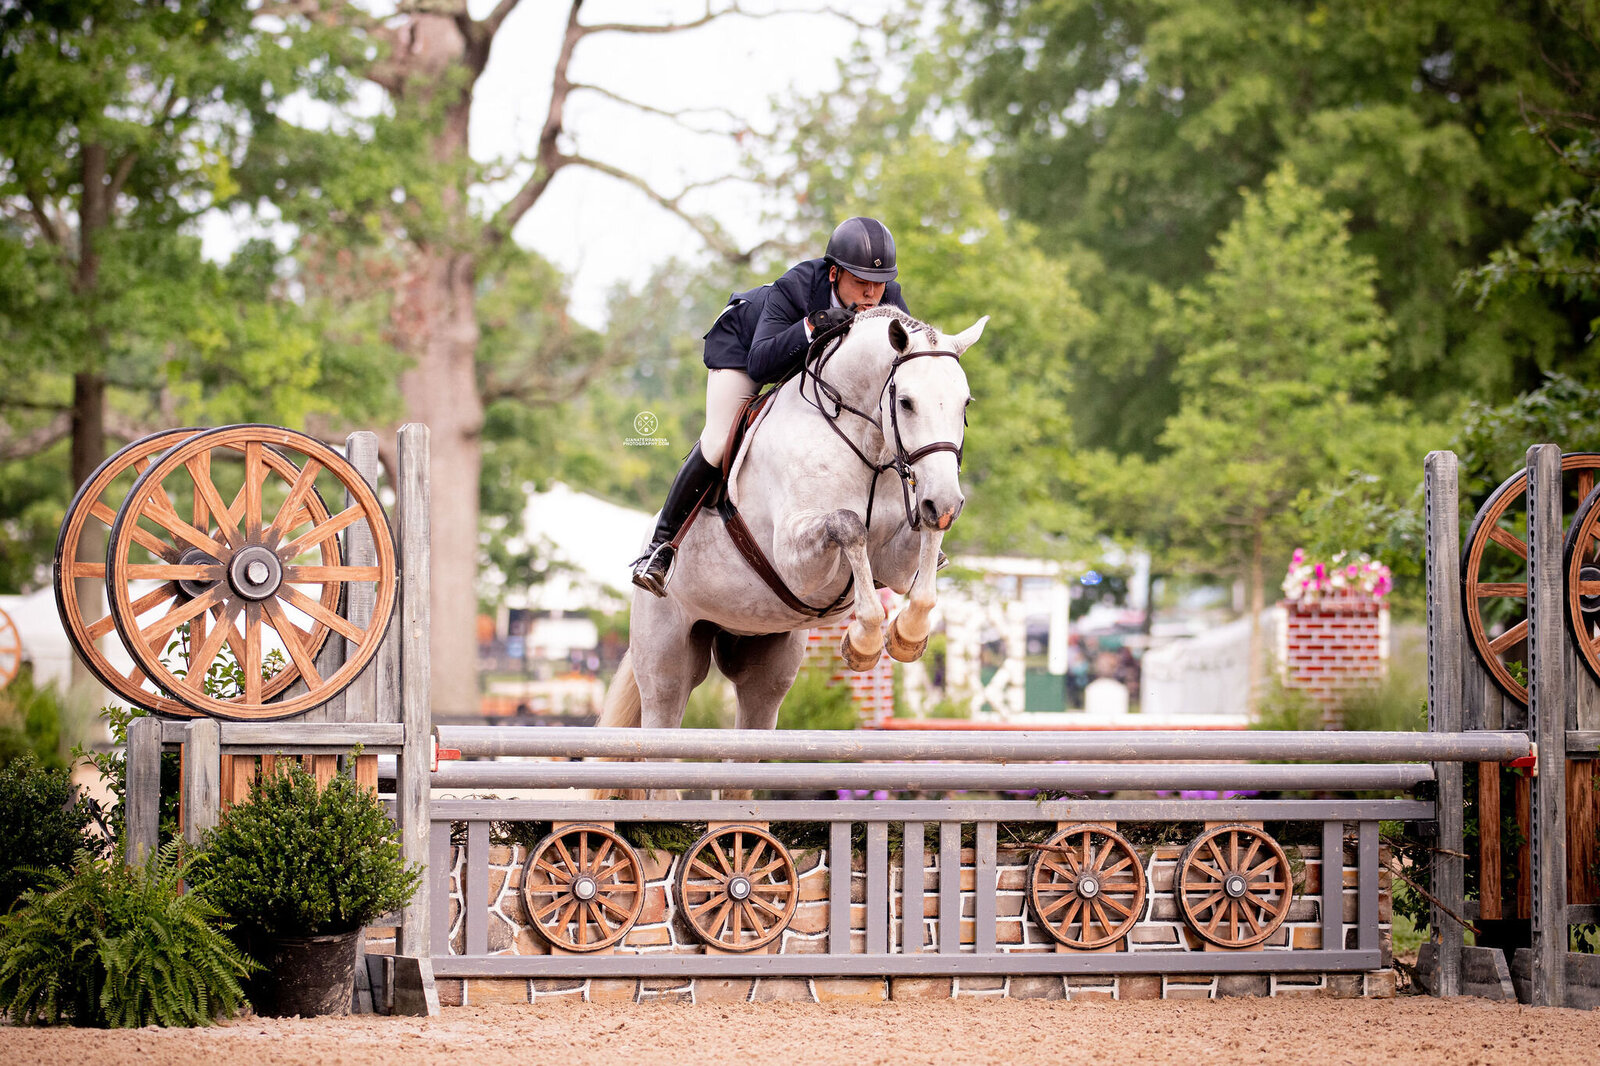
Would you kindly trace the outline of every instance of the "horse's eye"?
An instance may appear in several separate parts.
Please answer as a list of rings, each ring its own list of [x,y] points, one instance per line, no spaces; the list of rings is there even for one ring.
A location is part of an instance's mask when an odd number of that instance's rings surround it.
[[[902,397],[899,401],[900,409],[908,413],[914,412],[914,403],[912,399],[908,397]]]

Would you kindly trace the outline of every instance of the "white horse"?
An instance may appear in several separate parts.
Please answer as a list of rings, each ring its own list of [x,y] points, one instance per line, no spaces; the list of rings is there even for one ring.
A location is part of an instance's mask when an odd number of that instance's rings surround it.
[[[762,413],[730,476],[729,497],[786,596],[765,582],[729,533],[731,523],[709,509],[698,516],[681,541],[665,598],[634,591],[629,649],[608,692],[599,726],[679,727],[691,692],[706,677],[711,657],[736,688],[738,728],[771,729],[802,662],[806,630],[854,615],[840,650],[852,670],[870,669],[886,648],[899,661],[915,661],[926,648],[941,540],[964,506],[958,469],[970,392],[959,358],[981,336],[987,317],[951,338],[893,308],[881,307],[857,315],[847,334],[779,388]],[[909,594],[908,604],[891,622],[887,618],[874,583]]]

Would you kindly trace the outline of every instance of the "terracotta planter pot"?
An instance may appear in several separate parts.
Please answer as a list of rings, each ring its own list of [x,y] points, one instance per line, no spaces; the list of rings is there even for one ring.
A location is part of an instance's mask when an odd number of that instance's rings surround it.
[[[255,940],[251,954],[265,967],[250,983],[249,994],[256,1012],[264,1016],[291,1016],[346,1015],[350,1013],[353,994],[357,946],[362,930],[358,929],[349,933],[299,938],[276,938]]]

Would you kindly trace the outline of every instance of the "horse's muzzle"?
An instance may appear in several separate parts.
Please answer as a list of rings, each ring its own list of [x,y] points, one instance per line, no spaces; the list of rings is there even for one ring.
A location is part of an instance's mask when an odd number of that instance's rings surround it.
[[[942,531],[948,530],[964,506],[964,499],[960,499],[952,506],[941,510],[939,504],[930,499],[923,499],[920,505],[922,522],[925,526],[937,528]]]

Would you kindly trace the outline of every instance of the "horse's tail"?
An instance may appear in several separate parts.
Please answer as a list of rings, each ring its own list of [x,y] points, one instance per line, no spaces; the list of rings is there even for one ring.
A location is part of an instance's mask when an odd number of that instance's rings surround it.
[[[603,703],[602,712],[596,724],[600,727],[631,728],[641,726],[641,694],[631,660],[631,653],[626,653],[621,661],[616,674],[606,692]]]
[[[630,652],[624,655],[616,674],[606,692],[597,727],[632,728],[641,726],[642,704],[637,678],[634,672]],[[628,800],[641,800],[646,798],[645,790],[591,790],[590,797],[596,799],[610,798]]]

